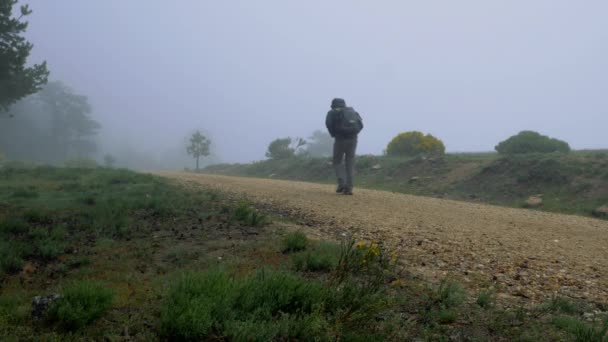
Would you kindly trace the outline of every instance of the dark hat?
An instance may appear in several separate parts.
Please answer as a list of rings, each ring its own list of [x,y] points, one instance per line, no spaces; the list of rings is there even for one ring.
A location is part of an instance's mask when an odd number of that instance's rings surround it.
[[[339,98],[335,98],[332,100],[331,107],[333,109],[342,108],[346,107],[346,104],[344,99]]]

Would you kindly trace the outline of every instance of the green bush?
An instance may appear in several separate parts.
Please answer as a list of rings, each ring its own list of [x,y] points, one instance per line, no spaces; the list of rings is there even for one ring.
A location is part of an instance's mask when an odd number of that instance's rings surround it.
[[[516,135],[512,136],[506,140],[499,143],[495,148],[496,151],[501,154],[512,154],[535,153],[533,152],[544,153],[559,152],[566,153],[570,151],[570,148],[567,142],[539,134],[539,133],[532,131],[522,131]]]
[[[33,249],[32,256],[33,256],[48,260],[52,260],[63,254],[65,247],[64,239],[67,234],[67,230],[63,227],[56,227],[50,231],[45,228],[36,228],[30,231],[29,236],[29,240]]]
[[[478,295],[476,300],[476,304],[482,308],[486,309],[490,308],[494,305],[495,299],[493,292],[489,291],[481,291]]]
[[[333,270],[337,266],[340,254],[340,246],[330,243],[322,242],[311,250],[303,253],[298,253],[293,255],[292,259],[294,267],[297,271],[304,271],[315,272],[320,271],[327,272]]]
[[[293,139],[290,137],[282,138],[276,139],[269,144],[266,154],[266,157],[274,160],[287,159],[295,157],[301,150],[302,147],[306,145],[306,141],[300,138]]]
[[[345,281],[354,276],[371,291],[375,291],[383,285],[387,277],[394,272],[397,259],[396,253],[389,254],[382,244],[374,242],[367,243],[362,241],[356,243],[352,240],[342,242],[340,251],[340,255],[336,269],[335,276],[339,281]]]
[[[423,133],[416,131],[411,131],[399,134],[390,141],[386,150],[386,154],[390,156],[406,156],[429,155],[443,155],[445,152],[445,147],[442,141],[429,134],[425,135]]]
[[[458,306],[462,304],[466,298],[466,293],[462,286],[456,282],[442,281],[436,293],[434,298],[437,304],[446,309],[452,308]]]
[[[587,342],[604,342],[608,341],[608,320],[605,320],[602,327],[597,327],[581,321],[575,318],[568,316],[559,316],[553,319],[553,324],[574,336],[574,341]]]
[[[282,249],[284,253],[295,252],[301,251],[306,249],[308,244],[308,239],[304,233],[300,231],[291,232],[286,235],[283,241],[283,249]]]
[[[27,232],[29,228],[27,223],[23,219],[13,218],[15,217],[10,217],[0,221],[0,234],[4,234],[17,235],[23,234]]]
[[[518,182],[522,183],[529,182],[536,183],[559,184],[567,184],[570,180],[570,174],[568,166],[556,159],[550,158],[548,159],[541,159],[536,161],[528,167],[528,173],[519,177],[518,178]]]
[[[16,244],[12,241],[0,241],[0,275],[7,273],[15,273],[21,270],[24,264],[23,255],[24,254],[20,247],[20,245]]]
[[[93,322],[100,317],[110,308],[114,296],[113,291],[98,283],[87,281],[80,281],[65,289],[63,296],[56,304],[51,307],[48,313],[48,319],[53,322],[56,322],[63,327],[69,330],[77,330]]]
[[[232,309],[237,293],[235,289],[239,285],[227,273],[220,271],[211,271],[204,273],[191,273],[182,275],[171,287],[164,303],[161,316],[161,332],[163,336],[184,340],[199,340],[211,333],[212,329],[220,329],[219,323],[232,319]]]
[[[163,305],[161,317],[161,335],[168,340],[205,340],[209,339],[243,341],[300,340],[332,340],[346,332],[355,333],[368,329],[375,324],[374,315],[387,304],[380,294],[371,295],[362,291],[360,286],[353,283],[345,283],[328,287],[318,280],[304,278],[287,272],[268,270],[261,270],[251,276],[235,278],[220,270],[215,270],[203,273],[191,273],[182,275],[170,288]]]
[[[236,340],[260,340],[271,340],[278,337],[293,337],[299,331],[306,331],[303,326],[298,329],[290,329],[310,315],[315,308],[315,303],[322,303],[326,297],[326,290],[322,284],[313,280],[308,280],[286,273],[274,271],[261,271],[250,277],[240,279],[236,279],[222,271],[217,270],[204,273],[193,273],[182,275],[171,288],[164,304],[161,319],[161,334],[169,339],[186,340],[200,340],[210,336],[223,337],[230,337]]]
[[[21,325],[26,322],[30,315],[30,305],[29,301],[24,301],[20,296],[4,294],[0,296],[0,326],[6,327],[7,322],[9,324]],[[0,337],[6,336],[4,334],[0,333]]]
[[[466,292],[459,283],[443,280],[437,288],[430,288],[423,300],[422,306],[423,310],[421,314],[423,321],[427,324],[437,323],[442,324],[451,324],[457,319],[458,313],[458,307],[463,304],[466,298]],[[490,305],[491,298],[486,293],[478,298],[478,305]]]
[[[252,227],[256,227],[265,225],[268,221],[268,217],[254,209],[249,204],[245,202],[241,202],[235,210],[233,215],[236,220],[244,224]]]

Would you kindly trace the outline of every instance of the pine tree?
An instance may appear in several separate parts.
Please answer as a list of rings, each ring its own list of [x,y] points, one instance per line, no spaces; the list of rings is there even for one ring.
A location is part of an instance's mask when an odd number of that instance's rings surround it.
[[[14,17],[12,11],[18,0],[0,0],[0,112],[7,111],[11,105],[20,99],[39,91],[43,85],[47,82],[49,73],[47,69],[46,62],[30,67],[26,67],[26,63],[32,49],[33,45],[22,36],[29,24],[20,20],[32,13],[27,5],[20,6],[20,17]]]

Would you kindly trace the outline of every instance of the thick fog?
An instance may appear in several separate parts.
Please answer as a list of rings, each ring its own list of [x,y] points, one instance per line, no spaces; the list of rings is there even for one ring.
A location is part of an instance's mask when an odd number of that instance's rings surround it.
[[[366,128],[360,137],[358,153],[381,153],[394,134],[416,129],[443,139],[448,151],[492,151],[496,143],[526,128],[567,141],[575,149],[608,147],[608,43],[608,2],[602,0],[474,1],[305,1],[265,0],[217,1],[195,0],[165,1],[155,0],[137,1],[27,0],[33,10],[27,36],[34,46],[30,62],[48,61],[52,80],[59,80],[90,99],[94,118],[101,123],[101,152],[111,152],[124,148],[168,157],[184,154],[187,137],[196,128],[208,133],[221,160],[229,162],[263,159],[268,143],[275,138],[289,136],[306,137],[323,126],[332,97],[342,97],[362,114]]]

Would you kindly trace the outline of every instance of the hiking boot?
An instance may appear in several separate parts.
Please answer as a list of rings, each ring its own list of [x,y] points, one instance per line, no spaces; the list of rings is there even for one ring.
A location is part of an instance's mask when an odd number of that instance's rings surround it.
[[[344,189],[342,193],[343,195],[347,195],[352,196],[353,194],[353,193],[351,189]]]
[[[338,185],[336,191],[336,193],[343,193],[345,190],[346,189],[344,185]]]

